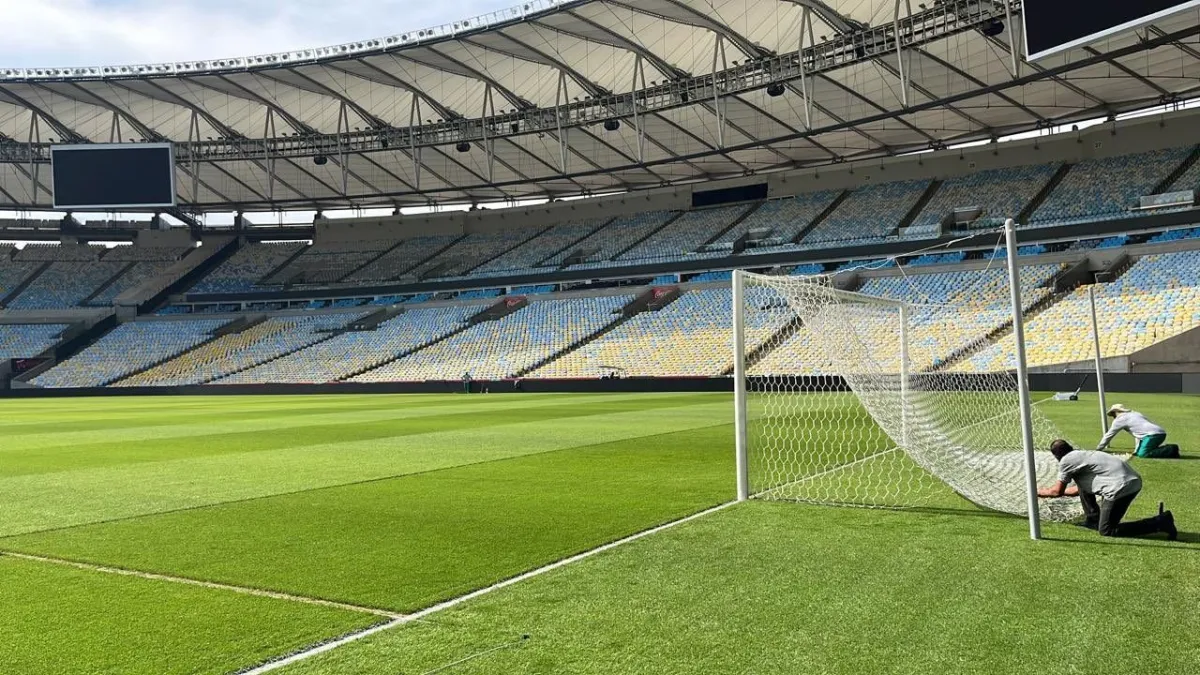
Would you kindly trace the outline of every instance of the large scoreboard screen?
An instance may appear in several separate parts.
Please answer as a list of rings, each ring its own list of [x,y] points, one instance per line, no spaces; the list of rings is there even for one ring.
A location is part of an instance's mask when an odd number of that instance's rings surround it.
[[[140,143],[132,144],[51,145],[52,183],[54,207],[59,210],[96,210],[103,211],[171,207],[176,205],[173,146],[168,143]]]
[[[1109,35],[1132,29],[1185,9],[1200,6],[1200,0],[1024,0],[1022,9],[1025,28],[1026,54],[1030,62],[1099,40]]]

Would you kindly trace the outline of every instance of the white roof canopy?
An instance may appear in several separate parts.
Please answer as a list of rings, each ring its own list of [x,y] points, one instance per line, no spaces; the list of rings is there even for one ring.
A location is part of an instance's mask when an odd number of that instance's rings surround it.
[[[317,50],[200,62],[83,68],[0,70],[0,207],[49,207],[48,143],[171,141],[177,144],[179,202],[192,210],[279,207],[307,208],[500,200],[643,188],[905,152],[1109,114],[1193,97],[1200,81],[1200,15],[1194,10],[1034,65],[1014,60],[1008,43],[1021,43],[1020,1],[928,2],[929,8],[893,0],[541,0],[519,8],[446,26]]]

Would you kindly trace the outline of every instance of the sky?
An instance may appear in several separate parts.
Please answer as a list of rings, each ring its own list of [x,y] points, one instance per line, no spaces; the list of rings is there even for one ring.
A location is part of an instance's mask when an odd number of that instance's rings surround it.
[[[0,16],[8,28],[0,42],[0,69],[11,68],[118,65],[245,56],[332,45],[431,27],[519,5],[521,0],[261,0],[0,0]]]

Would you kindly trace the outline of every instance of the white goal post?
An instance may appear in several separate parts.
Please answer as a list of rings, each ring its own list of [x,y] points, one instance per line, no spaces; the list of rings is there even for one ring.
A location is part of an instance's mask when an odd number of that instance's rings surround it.
[[[801,277],[759,275],[736,270],[732,279],[737,497],[879,507],[961,504],[953,493],[987,509],[1029,516],[1031,538],[1040,538],[1040,517],[1066,521],[1079,515],[1076,500],[1036,500],[1037,484],[1051,485],[1057,477],[1055,462],[1045,449],[1060,432],[1030,404],[1023,349],[1016,350],[1017,372],[969,373],[958,357],[994,323],[1007,325],[1023,348],[1021,280],[1012,225],[1008,225],[1008,284],[1001,269],[992,271],[988,293],[961,293],[959,297],[991,296],[991,304],[960,304],[839,290],[832,275]]]

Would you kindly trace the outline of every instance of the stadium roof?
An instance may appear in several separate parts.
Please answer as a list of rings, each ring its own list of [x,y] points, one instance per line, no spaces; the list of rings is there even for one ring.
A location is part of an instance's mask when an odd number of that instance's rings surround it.
[[[1020,2],[966,2],[867,0],[536,0],[514,9],[434,28],[326,48],[262,56],[134,66],[0,70],[0,207],[49,207],[48,143],[175,141],[180,201],[194,210],[478,202],[636,189],[902,153],[1182,100],[1195,94],[1200,73],[1200,17],[1195,10],[1034,65],[1017,61],[1008,45],[1015,32],[1020,45]]]

